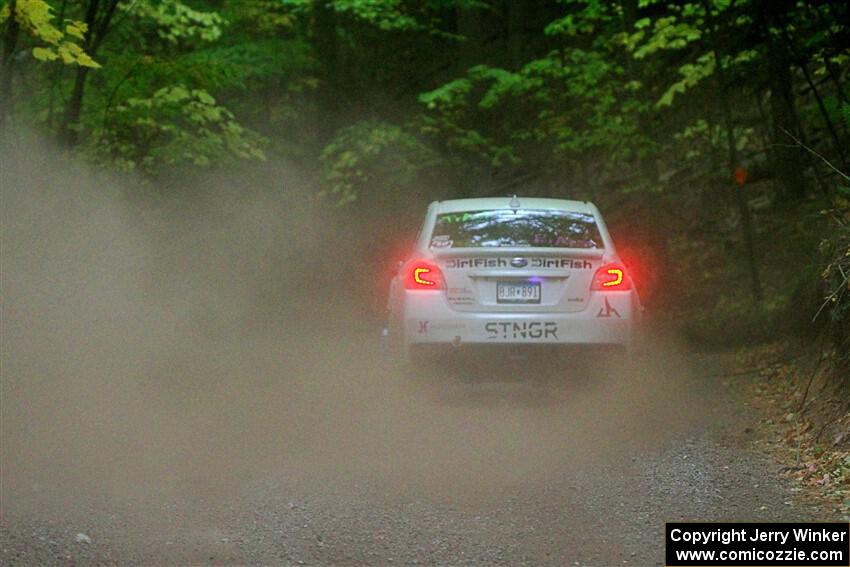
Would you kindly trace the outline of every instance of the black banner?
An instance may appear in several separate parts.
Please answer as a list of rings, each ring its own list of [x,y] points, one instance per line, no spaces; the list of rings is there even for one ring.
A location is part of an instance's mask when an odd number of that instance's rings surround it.
[[[850,567],[850,523],[711,523],[701,522],[697,523],[666,523],[666,541],[665,562],[667,567],[699,567],[703,566],[756,567],[788,566],[811,567]]]

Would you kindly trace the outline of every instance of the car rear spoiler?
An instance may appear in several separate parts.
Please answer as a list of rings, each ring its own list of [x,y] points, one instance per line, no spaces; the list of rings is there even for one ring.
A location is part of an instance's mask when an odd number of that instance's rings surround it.
[[[543,248],[521,247],[477,247],[455,248],[432,248],[429,249],[435,257],[480,256],[510,255],[515,256],[549,256],[591,259],[599,259],[603,257],[606,249],[600,248]]]

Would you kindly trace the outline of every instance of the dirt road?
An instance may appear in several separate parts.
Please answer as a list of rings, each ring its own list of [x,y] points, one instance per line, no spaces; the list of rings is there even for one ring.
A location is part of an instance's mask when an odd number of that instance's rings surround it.
[[[639,361],[625,368],[597,359],[592,379],[565,360],[547,380],[538,379],[552,361],[527,359],[467,382],[476,369],[464,363],[437,371],[424,368],[413,382],[380,359],[377,324],[364,322],[374,310],[341,288],[384,290],[359,260],[374,252],[350,237],[360,230],[331,223],[323,207],[274,181],[252,189],[237,178],[193,195],[174,191],[151,203],[91,172],[42,165],[38,152],[26,152],[4,173],[2,218],[0,440],[0,565],[357,564],[656,565],[662,560],[664,520],[789,520],[806,518],[777,479],[776,466],[751,452],[748,427],[756,418],[738,392],[721,386],[718,360],[683,351],[672,341],[654,341]]]
[[[19,387],[14,409],[6,398],[0,563],[11,565],[58,564],[400,564],[661,565],[664,520],[795,520],[809,518],[778,480],[777,467],[751,452],[748,426],[755,418],[734,391],[719,385],[717,357],[683,352],[669,346],[654,346],[632,368],[599,367],[596,381],[579,380],[568,371],[541,384],[528,379],[543,369],[531,359],[469,384],[456,379],[469,369],[433,372],[411,383],[383,364],[367,332],[337,334],[328,326],[324,343],[290,334],[240,339],[198,339],[191,352],[148,361],[132,369],[133,381],[98,381],[97,377],[60,391]]]

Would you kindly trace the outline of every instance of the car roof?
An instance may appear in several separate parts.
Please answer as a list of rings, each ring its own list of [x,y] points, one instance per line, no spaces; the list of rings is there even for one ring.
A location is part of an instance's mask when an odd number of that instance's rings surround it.
[[[540,198],[516,196],[515,198],[521,206],[517,207],[511,202],[514,197],[497,197],[458,199],[433,202],[431,206],[435,208],[437,214],[480,210],[501,209],[536,209],[563,210],[567,211],[593,214],[597,210],[591,202],[549,198]]]

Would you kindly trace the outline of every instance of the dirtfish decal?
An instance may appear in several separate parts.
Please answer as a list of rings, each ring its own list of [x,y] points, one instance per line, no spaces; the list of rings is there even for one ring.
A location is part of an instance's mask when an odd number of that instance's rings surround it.
[[[472,268],[501,268],[511,266],[511,262],[506,258],[499,257],[495,258],[478,257],[476,258],[450,258],[445,261],[445,267],[449,269]],[[579,269],[581,270],[593,268],[593,264],[587,260],[580,260],[569,258],[544,258],[538,257],[530,259],[529,267],[534,268]]]
[[[587,260],[576,260],[569,258],[532,258],[531,263],[531,268],[556,268],[579,269],[590,269],[593,267],[591,262]]]
[[[508,267],[509,265],[508,260],[504,258],[453,258],[446,260],[445,268],[487,268]]]

